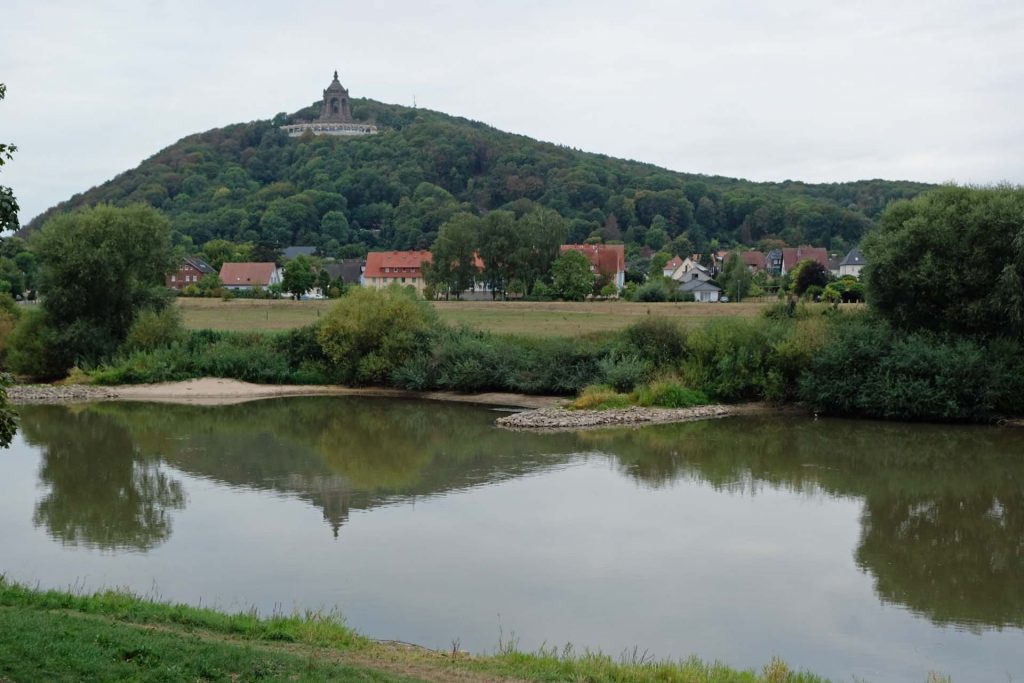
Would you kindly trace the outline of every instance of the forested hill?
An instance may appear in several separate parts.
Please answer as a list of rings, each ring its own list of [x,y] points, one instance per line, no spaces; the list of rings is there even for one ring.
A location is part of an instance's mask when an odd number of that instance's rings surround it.
[[[213,238],[284,245],[316,245],[329,255],[353,256],[375,248],[408,249],[429,248],[441,224],[458,212],[508,208],[521,213],[538,204],[557,210],[569,221],[571,242],[594,237],[659,248],[704,250],[714,241],[752,245],[778,239],[792,245],[810,243],[841,251],[854,244],[891,200],[911,197],[932,186],[914,182],[874,180],[832,184],[764,183],[670,171],[651,165],[584,152],[504,132],[480,123],[436,112],[354,99],[353,117],[378,123],[381,134],[359,138],[314,137],[290,138],[276,127],[317,117],[319,104],[269,120],[228,126],[185,138],[110,181],[75,196],[35,218],[28,226],[36,229],[55,213],[103,202],[118,204],[144,201],[167,213],[177,230],[198,246]]]

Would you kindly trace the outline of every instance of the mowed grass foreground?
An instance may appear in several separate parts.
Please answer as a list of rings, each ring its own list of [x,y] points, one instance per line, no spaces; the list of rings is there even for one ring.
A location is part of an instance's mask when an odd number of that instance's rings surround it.
[[[598,654],[575,654],[569,648],[531,653],[518,652],[512,644],[501,644],[493,656],[473,656],[459,651],[441,652],[397,643],[377,642],[360,636],[335,619],[311,613],[304,616],[260,618],[253,613],[228,614],[212,610],[163,603],[120,592],[107,592],[90,595],[32,589],[5,581],[0,574],[0,681],[233,681],[459,681],[463,683],[495,683],[499,681],[585,681],[599,683],[826,683],[814,674],[795,672],[776,659],[759,671],[743,671],[695,660],[657,662],[636,654],[617,659]]]
[[[717,303],[644,303],[615,301],[601,302],[528,302],[451,301],[433,303],[443,321],[499,334],[514,334],[538,337],[574,337],[620,330],[648,316],[669,317],[689,327],[695,327],[710,319],[725,317],[755,317],[772,304],[767,302]],[[178,300],[187,328],[227,330],[289,329],[313,323],[333,305],[333,301],[250,300],[240,299],[225,301],[217,299],[182,298]]]

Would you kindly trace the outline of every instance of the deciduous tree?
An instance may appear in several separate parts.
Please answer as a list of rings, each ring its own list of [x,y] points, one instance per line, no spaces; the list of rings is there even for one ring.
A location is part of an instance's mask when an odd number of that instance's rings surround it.
[[[590,262],[584,255],[576,251],[570,250],[561,253],[551,266],[553,288],[559,298],[570,301],[582,301],[593,291],[594,279]]]

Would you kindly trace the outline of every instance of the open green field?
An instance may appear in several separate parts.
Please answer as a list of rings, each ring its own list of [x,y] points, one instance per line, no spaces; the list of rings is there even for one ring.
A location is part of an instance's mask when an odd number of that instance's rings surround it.
[[[753,302],[718,304],[696,303],[640,303],[616,301],[600,302],[475,302],[437,302],[433,304],[443,320],[449,323],[502,334],[517,334],[531,336],[563,336],[574,337],[618,330],[649,315],[674,318],[690,328],[710,319],[722,317],[752,317],[761,313],[771,303]],[[313,323],[333,305],[333,301],[248,300],[240,299],[225,301],[215,299],[182,298],[177,301],[183,313],[186,326],[193,329],[209,328],[226,330],[287,329]]]

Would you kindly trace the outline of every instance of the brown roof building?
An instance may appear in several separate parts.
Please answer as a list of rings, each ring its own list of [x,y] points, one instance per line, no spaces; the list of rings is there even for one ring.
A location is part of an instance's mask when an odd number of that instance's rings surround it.
[[[249,289],[257,286],[265,288],[273,284],[281,283],[280,272],[275,263],[271,262],[247,262],[243,263],[223,263],[220,273],[220,278],[226,288],[231,289]]]
[[[591,264],[593,273],[607,275],[619,290],[624,286],[625,267],[624,244],[567,244],[560,247],[560,252],[576,251],[587,257]]]
[[[165,283],[168,288],[177,290],[181,290],[192,284],[197,284],[202,277],[208,274],[216,274],[216,271],[202,259],[193,257],[186,257],[179,265],[176,271],[166,276]]]
[[[794,248],[782,248],[782,275],[790,271],[800,262],[808,259],[818,262],[827,270],[829,269],[829,257],[826,249],[821,247],[802,246]]]
[[[740,252],[736,252],[742,262],[748,269],[752,273],[765,271],[767,267],[767,261],[764,253],[757,251],[744,251]]]

